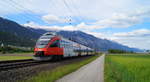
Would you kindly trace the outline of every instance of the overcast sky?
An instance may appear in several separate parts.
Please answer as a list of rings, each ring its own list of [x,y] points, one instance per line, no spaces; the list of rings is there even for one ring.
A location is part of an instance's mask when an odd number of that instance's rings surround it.
[[[111,40],[113,40],[130,47],[134,47],[142,49],[150,49],[150,1],[148,0],[0,0],[0,16],[17,22],[20,24],[28,26],[32,26],[34,28],[52,29],[71,30],[80,30],[84,32],[88,33],[100,38],[105,38]]]

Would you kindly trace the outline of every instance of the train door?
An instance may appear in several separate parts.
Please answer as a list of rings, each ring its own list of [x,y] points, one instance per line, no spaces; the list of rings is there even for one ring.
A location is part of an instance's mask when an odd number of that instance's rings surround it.
[[[60,48],[64,49],[63,50],[63,56],[66,57],[68,56],[67,50],[66,46],[67,48],[66,42],[63,40],[61,40],[60,43]]]
[[[69,47],[69,51],[71,56],[76,56],[75,52],[74,51],[73,43],[71,43]]]

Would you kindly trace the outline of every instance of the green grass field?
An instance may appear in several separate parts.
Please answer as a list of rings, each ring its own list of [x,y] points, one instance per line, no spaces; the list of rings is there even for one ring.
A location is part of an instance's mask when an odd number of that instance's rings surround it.
[[[105,82],[150,82],[150,55],[108,55],[107,57],[106,55],[105,62]]]

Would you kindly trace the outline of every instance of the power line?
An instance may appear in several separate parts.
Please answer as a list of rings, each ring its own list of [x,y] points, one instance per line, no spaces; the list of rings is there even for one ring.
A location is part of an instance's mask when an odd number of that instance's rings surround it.
[[[64,5],[68,8],[68,12],[69,10],[71,13],[75,13],[74,12],[71,8],[66,1],[67,0],[63,0]],[[77,21],[80,22],[80,19],[77,18]]]
[[[7,5],[7,7],[6,6],[6,4],[2,4],[2,3],[0,4],[4,6],[1,7],[6,7],[5,9],[2,9],[6,12],[7,12],[11,11],[9,10]],[[23,16],[23,18],[21,15],[22,19],[26,19],[25,20],[27,19]],[[9,16],[9,15],[6,17],[11,18],[13,18]],[[18,17],[20,15],[19,13]],[[6,3],[6,2],[5,1],[5,3]],[[11,4],[11,6],[12,6],[12,5]],[[13,7],[14,9],[14,6]]]
[[[25,9],[30,12],[34,12],[28,8],[23,6],[19,4],[13,0],[11,0],[12,2],[19,6],[21,7],[19,8]],[[35,15],[37,18],[41,19],[39,16]]]
[[[64,14],[63,15],[67,21],[67,22],[70,21],[71,17],[70,19],[70,16],[66,15],[66,14],[62,12],[60,13],[56,13],[58,14],[62,14],[60,15]],[[56,5],[54,1],[52,0],[51,1],[53,4],[53,8],[54,6],[56,10],[57,9],[58,11],[62,11],[60,9],[60,7],[58,7],[58,5]],[[57,4],[60,4],[58,2],[57,2]]]
[[[81,21],[85,20],[82,18],[83,17],[79,15],[81,15],[81,14],[78,8],[76,8],[78,7],[73,4],[74,2],[75,4],[74,0],[69,0],[67,1],[71,1],[72,5],[77,12],[78,16],[80,16],[80,18]]]
[[[41,18],[39,16],[36,15],[34,15],[35,17],[34,18],[32,17],[33,15],[31,16],[31,14],[33,11],[17,3],[16,1],[13,0],[8,0],[11,1],[11,3],[9,3],[12,6],[12,8],[18,9],[17,10],[20,10],[26,14],[22,14],[24,16],[22,18],[28,21],[28,18],[31,21],[32,20],[32,21],[36,21],[40,19],[41,20]],[[64,5],[68,9],[69,12],[72,12],[70,14],[73,13],[73,10],[69,7],[68,3],[65,0],[63,0]],[[67,19],[69,18],[69,20],[68,20],[70,22],[69,24],[71,24],[72,21],[72,18],[71,15],[70,16],[69,15]],[[26,10],[29,11],[29,12],[27,12],[23,10]],[[55,5],[55,7],[58,7],[55,4],[52,4]],[[64,14],[64,13],[61,13]],[[29,12],[31,12],[29,13]],[[59,8],[58,8],[59,9]],[[65,15],[64,15],[65,16]]]
[[[68,3],[64,0],[62,0],[64,4],[64,5],[68,10],[70,13],[71,14],[72,13],[73,14],[74,13],[70,7],[69,7]],[[71,21],[73,20],[71,19],[70,19]],[[70,15],[70,17],[71,17],[71,16]],[[77,19],[77,21],[78,21],[78,20]]]
[[[25,6],[20,5],[16,2],[12,0],[8,0],[12,2],[10,3],[13,8],[15,7],[17,10],[20,10],[26,14],[28,15],[24,15],[23,13],[23,17],[27,20],[28,18],[31,22],[32,19],[32,21],[36,21],[40,19],[35,17],[33,18],[29,12],[23,11],[26,9],[28,11],[33,12],[29,10],[24,7]]]

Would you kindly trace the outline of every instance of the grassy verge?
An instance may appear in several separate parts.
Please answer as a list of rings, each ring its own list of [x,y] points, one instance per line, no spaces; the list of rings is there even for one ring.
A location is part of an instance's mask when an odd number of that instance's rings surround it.
[[[106,56],[105,63],[105,82],[149,82],[150,80],[150,55],[134,55],[136,54],[132,55],[131,54],[129,55],[110,55]]]
[[[66,75],[78,69],[84,65],[85,65],[91,62],[97,58],[99,56],[92,56],[92,57],[87,59],[80,62],[78,62],[71,64],[66,65],[59,67],[58,67],[55,69],[51,71],[43,72],[41,74],[40,72],[38,76],[33,77],[29,80],[26,82],[53,82],[58,79],[64,76],[65,75]]]
[[[0,61],[14,60],[28,59],[32,59],[32,57],[33,53],[14,53],[12,54],[9,53],[5,54],[0,54]]]
[[[32,57],[26,56],[0,56],[0,61],[12,60],[16,60],[27,59],[32,59]]]

